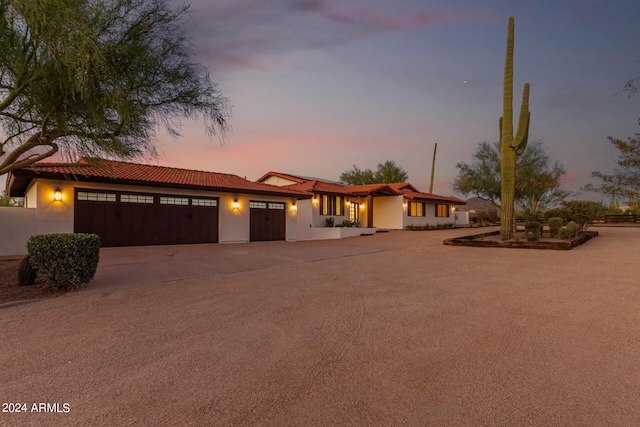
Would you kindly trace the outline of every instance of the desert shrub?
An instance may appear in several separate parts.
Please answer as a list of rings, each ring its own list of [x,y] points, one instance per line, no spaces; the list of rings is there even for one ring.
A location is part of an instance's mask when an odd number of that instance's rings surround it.
[[[46,275],[51,286],[62,288],[76,288],[91,281],[95,274],[99,260],[100,236],[93,234],[49,234],[32,236],[27,243],[28,252],[31,257],[30,263],[38,273]]]
[[[361,228],[362,226],[362,220],[358,219],[353,223],[353,226],[357,228]]]
[[[563,218],[559,217],[550,217],[548,220],[548,224],[550,229],[550,233],[551,237],[556,237],[558,234],[559,229],[563,226],[564,222]]]
[[[348,220],[343,220],[341,224],[339,224],[343,227],[351,227],[352,225],[350,221]]]
[[[602,203],[589,201],[570,201],[563,204],[569,213],[569,219],[577,223],[579,230],[586,229],[589,223],[592,223],[597,216],[602,215],[606,212],[606,207]]]
[[[573,238],[575,235],[575,229],[571,227],[562,227],[558,230],[559,238],[567,240]]]
[[[570,221],[567,223],[567,227],[570,228],[571,228],[575,231],[574,232],[579,230],[579,224],[574,221]]]
[[[555,209],[550,209],[544,212],[544,217],[546,222],[547,221],[548,222],[550,218],[562,218],[564,223],[570,220],[570,214],[568,210],[563,208],[553,208]]]
[[[333,227],[334,225],[334,218],[332,217],[328,217],[326,218],[325,219],[325,227]]]
[[[540,237],[542,229],[542,227],[540,223],[535,221],[531,221],[529,222],[525,222],[524,227],[525,225],[525,233],[532,232],[535,234],[536,238]]]

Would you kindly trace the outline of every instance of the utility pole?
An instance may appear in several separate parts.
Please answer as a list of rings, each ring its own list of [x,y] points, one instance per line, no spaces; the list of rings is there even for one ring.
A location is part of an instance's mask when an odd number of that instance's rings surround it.
[[[429,193],[432,194],[433,194],[433,187],[435,168],[435,163],[437,147],[437,143],[435,143],[434,151],[433,155],[432,166],[431,176]]]

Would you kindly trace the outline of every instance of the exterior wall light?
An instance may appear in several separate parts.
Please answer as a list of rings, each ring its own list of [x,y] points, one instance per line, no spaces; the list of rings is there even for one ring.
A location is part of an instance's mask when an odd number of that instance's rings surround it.
[[[55,190],[54,191],[54,201],[62,201],[62,192],[60,186],[56,186]]]
[[[318,203],[318,197],[316,196],[314,196],[312,200],[312,203],[315,205],[319,204]]]
[[[236,197],[232,203],[232,208],[237,210],[238,209],[240,208],[240,203]]]
[[[364,210],[365,208],[365,204],[359,204],[359,206],[360,210]]]
[[[405,199],[403,202],[403,207],[405,210],[408,206],[408,203]]]
[[[297,205],[295,201],[294,201],[291,206],[291,210],[292,212],[296,212],[297,210]]]

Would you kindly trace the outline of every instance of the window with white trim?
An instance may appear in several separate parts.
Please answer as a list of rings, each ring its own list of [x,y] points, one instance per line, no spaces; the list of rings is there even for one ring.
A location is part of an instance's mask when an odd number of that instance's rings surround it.
[[[160,204],[167,205],[189,205],[189,198],[187,197],[181,197],[165,196],[161,196],[160,199]]]
[[[154,197],[149,195],[126,194],[121,194],[120,197],[120,201],[126,203],[132,203],[153,204],[154,202]]]
[[[194,198],[193,200],[192,198],[192,205],[195,206],[213,207],[217,206],[217,199],[198,199]]]
[[[92,192],[78,191],[77,196],[77,200],[82,201],[99,201],[112,202],[116,202],[116,193],[104,193]]]

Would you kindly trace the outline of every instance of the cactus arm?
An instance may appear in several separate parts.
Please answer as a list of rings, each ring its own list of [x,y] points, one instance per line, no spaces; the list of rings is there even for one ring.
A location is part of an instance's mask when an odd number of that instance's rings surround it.
[[[528,132],[530,117],[528,106],[530,87],[529,83],[524,85],[523,98],[519,119],[518,127],[516,135],[514,139],[511,143],[511,146],[516,150],[517,154],[521,154],[526,147],[528,138]]]

